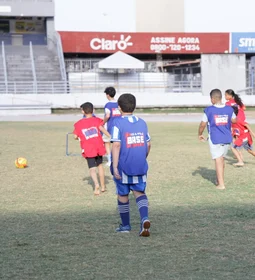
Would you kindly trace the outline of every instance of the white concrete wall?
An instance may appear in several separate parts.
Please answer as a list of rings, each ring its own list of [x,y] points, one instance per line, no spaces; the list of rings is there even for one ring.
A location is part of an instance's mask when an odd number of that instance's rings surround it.
[[[227,54],[219,55],[217,54],[209,55],[201,54],[201,62],[202,84],[202,89],[203,95],[209,95],[210,91],[215,88],[218,88],[224,91],[230,88],[236,91],[243,90],[246,86],[246,60],[244,54]]]
[[[255,32],[254,26],[255,0],[244,0],[240,1],[226,0],[185,0],[185,32]]]
[[[6,94],[0,94],[0,102],[1,106],[5,105],[24,105],[33,104],[37,105],[44,104],[50,104],[52,108],[79,108],[82,103],[86,102],[92,102],[96,108],[102,108],[107,101],[101,93],[90,93],[86,94],[20,94],[16,95]],[[137,99],[137,107],[150,107],[191,106],[206,106],[210,105],[210,100],[209,96],[204,96],[200,93],[156,93],[134,93]],[[245,105],[250,106],[255,106],[255,96],[247,96],[241,95]],[[221,88],[222,92],[224,89]]]
[[[184,0],[136,0],[136,32],[184,32]]]
[[[136,17],[135,0],[87,0],[55,0],[55,27],[57,31],[99,31],[104,32],[108,31],[117,32],[136,32]]]

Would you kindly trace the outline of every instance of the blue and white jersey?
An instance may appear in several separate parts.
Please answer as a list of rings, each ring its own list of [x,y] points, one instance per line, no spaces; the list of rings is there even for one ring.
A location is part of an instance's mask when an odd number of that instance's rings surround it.
[[[150,141],[150,134],[149,136],[147,125],[145,121],[133,115],[129,115],[127,116],[123,116],[114,120],[111,136],[111,142],[120,142],[121,144],[119,157],[118,168],[120,174],[122,178],[122,183],[129,184],[133,184],[142,182],[146,182],[148,167],[147,159],[148,147],[147,143]],[[112,166],[111,169],[112,172]]]
[[[236,118],[236,116],[232,107],[223,105],[215,105],[207,107],[204,111],[204,114],[202,120],[204,122],[208,122],[208,129],[209,137],[213,144],[228,144],[232,142],[231,125],[231,120],[232,118]]]
[[[116,117],[120,117],[121,115],[121,114],[118,108],[118,103],[115,101],[111,101],[107,103],[106,104],[104,108],[105,114],[106,115],[110,114],[110,117],[107,122],[105,126],[106,130],[110,133],[111,133],[113,122]]]

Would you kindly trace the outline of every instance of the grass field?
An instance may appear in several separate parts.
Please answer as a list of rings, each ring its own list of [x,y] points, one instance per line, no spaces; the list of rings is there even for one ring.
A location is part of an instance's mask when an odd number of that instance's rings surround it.
[[[207,143],[199,143],[197,139],[197,124],[169,123],[150,123],[149,127],[152,140],[152,149],[148,160],[150,165],[147,194],[149,199],[152,226],[150,238],[138,238],[139,218],[134,199],[131,198],[131,218],[133,229],[130,234],[116,234],[115,229],[119,223],[114,185],[107,167],[106,172],[108,192],[98,197],[94,197],[85,161],[80,157],[65,157],[65,133],[72,130],[72,123],[1,123],[0,125],[0,161],[1,165],[0,188],[0,225],[1,229],[0,248],[0,279],[44,279],[48,280],[79,279],[91,280],[96,279],[137,279],[224,280],[255,280],[255,158],[245,153],[245,168],[236,168],[231,165],[234,161],[231,154],[226,163],[226,190],[222,191],[216,190],[214,183],[215,179],[214,164],[210,157]],[[15,168],[14,159],[20,156],[27,157],[30,166],[24,170]],[[79,152],[78,142],[71,141],[70,148],[73,152]]]

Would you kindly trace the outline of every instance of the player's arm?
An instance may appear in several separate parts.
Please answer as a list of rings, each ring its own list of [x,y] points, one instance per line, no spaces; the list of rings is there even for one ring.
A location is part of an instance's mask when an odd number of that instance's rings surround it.
[[[203,136],[203,133],[206,127],[208,122],[208,118],[206,113],[204,112],[201,122],[198,129],[198,138],[200,141],[204,141],[208,140]]]
[[[103,122],[103,126],[106,122],[107,124],[108,119],[109,121],[110,115],[110,110],[107,108],[105,108],[105,114]]]
[[[233,124],[237,123],[237,119],[236,118],[232,118],[231,121]]]
[[[99,126],[99,130],[106,135],[106,136],[110,138],[111,136],[109,132],[102,126]]]
[[[246,123],[245,126],[249,131],[253,138],[255,138],[255,134],[248,123]]]
[[[150,135],[147,131],[146,137],[147,147],[147,152],[146,156],[147,158],[150,152],[151,146],[151,140]]]
[[[79,140],[79,138],[75,129],[74,128],[73,135],[75,140]]]
[[[121,145],[121,138],[119,128],[116,126],[114,126],[112,130],[111,140],[112,144],[112,162],[113,174],[116,179],[120,180],[121,178],[121,177],[118,170],[119,157],[120,153]]]
[[[148,157],[149,153],[150,153],[151,145],[151,141],[149,141],[148,140],[147,145],[148,148],[146,157]]]
[[[231,118],[231,122],[234,124],[237,123],[237,117],[235,113],[233,113]]]
[[[114,177],[119,180],[121,179],[121,177],[118,170],[118,166],[119,158],[121,143],[119,142],[113,142],[112,145],[112,160]]]
[[[207,125],[207,122],[201,121],[200,125],[199,126],[198,133],[198,137],[200,141],[206,141],[206,139],[203,135],[203,133]]]

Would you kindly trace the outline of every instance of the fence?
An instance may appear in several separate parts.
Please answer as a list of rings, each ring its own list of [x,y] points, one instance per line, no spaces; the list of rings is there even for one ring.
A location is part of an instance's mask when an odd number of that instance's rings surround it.
[[[97,58],[99,59],[65,59],[65,63],[66,71],[69,72],[78,72],[76,73],[83,72],[91,72],[98,71],[98,64],[101,59]],[[145,65],[145,68],[142,70],[136,70],[139,72],[159,72],[157,61],[144,61]]]
[[[98,83],[75,81],[69,82],[71,81],[42,82],[38,81],[36,82],[30,81],[32,82],[8,82],[7,84],[4,82],[0,82],[0,93],[5,94],[64,94],[62,93],[71,94],[94,93],[103,92],[106,86],[106,83]],[[162,86],[161,82],[153,81],[153,82],[145,84],[136,85],[131,83],[119,84],[112,84],[112,86],[116,87],[119,92],[201,92],[201,84],[192,82],[191,83],[183,82],[175,82],[170,85],[163,87]]]

